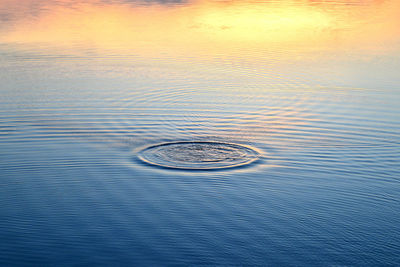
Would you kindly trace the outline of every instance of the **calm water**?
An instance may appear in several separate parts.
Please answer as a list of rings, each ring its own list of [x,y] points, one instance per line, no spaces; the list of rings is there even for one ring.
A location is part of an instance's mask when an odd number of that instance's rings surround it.
[[[308,0],[258,1],[144,1],[0,0],[0,265],[109,265],[228,265],[319,266],[354,265],[359,266],[400,265],[400,6],[397,0],[312,1]]]

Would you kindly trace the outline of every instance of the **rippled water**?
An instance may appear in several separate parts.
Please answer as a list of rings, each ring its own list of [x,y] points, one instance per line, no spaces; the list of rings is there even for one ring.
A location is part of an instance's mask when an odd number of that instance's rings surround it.
[[[246,166],[258,160],[259,158],[259,153],[252,148],[236,144],[217,142],[209,142],[188,141],[184,142],[176,142],[153,145],[144,149],[139,153],[138,157],[141,161],[150,165],[172,169],[199,170],[204,170],[223,169]]]
[[[395,0],[369,1],[309,1],[305,0],[265,1],[91,1],[0,0],[0,265],[267,265],[356,265],[361,266],[400,265],[400,50],[399,2]]]

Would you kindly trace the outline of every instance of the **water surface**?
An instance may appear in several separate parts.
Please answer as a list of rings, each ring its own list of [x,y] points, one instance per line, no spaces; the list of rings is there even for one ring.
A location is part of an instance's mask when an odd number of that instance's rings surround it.
[[[0,0],[0,265],[290,265],[355,265],[359,266],[400,265],[400,104],[400,4],[395,0],[367,1],[326,1],[296,0],[274,1],[70,1]],[[147,155],[152,159],[170,160],[177,168],[183,163],[210,164],[200,170],[159,168],[137,159],[145,150],[164,143],[161,153]],[[254,156],[246,148],[256,150],[257,160],[239,168],[224,168],[211,171],[218,164]],[[190,145],[171,149],[170,143]]]

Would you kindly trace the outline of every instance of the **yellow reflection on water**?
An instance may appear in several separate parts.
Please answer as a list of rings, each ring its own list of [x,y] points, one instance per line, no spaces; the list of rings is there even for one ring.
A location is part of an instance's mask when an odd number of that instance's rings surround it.
[[[26,16],[29,10],[19,13],[9,27],[0,28],[0,43],[41,44],[65,47],[88,47],[100,49],[140,53],[170,49],[180,52],[184,51],[241,48],[250,46],[265,47],[274,46],[282,49],[295,47],[297,50],[336,49],[340,47],[357,46],[373,49],[378,46],[382,50],[382,43],[397,41],[399,36],[400,22],[397,17],[400,9],[400,1],[352,1],[353,4],[311,1],[301,0],[297,1],[291,0],[265,3],[234,1],[221,2],[209,1],[198,1],[180,5],[155,4],[151,5],[119,3],[107,4],[99,0],[86,1],[80,4],[75,1],[64,0],[62,5],[53,4],[49,1],[39,1],[38,15]],[[11,2],[4,1],[0,8],[13,11]],[[31,6],[32,0],[19,1],[19,6]]]

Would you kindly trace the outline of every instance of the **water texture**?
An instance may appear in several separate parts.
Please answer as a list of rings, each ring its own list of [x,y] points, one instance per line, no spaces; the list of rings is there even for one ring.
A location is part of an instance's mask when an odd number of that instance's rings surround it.
[[[216,142],[207,142],[203,141],[199,142],[191,141],[193,142],[181,142],[167,143],[155,145],[146,148],[140,152],[138,158],[143,162],[150,165],[173,169],[200,170],[207,171],[217,169],[224,169],[244,166],[255,162],[259,157],[259,153],[252,148],[236,144]]]
[[[143,1],[0,0],[0,266],[90,265],[151,266],[181,265],[332,266],[400,266],[400,39],[399,2],[394,0],[370,1],[311,1],[305,0],[259,1]]]

